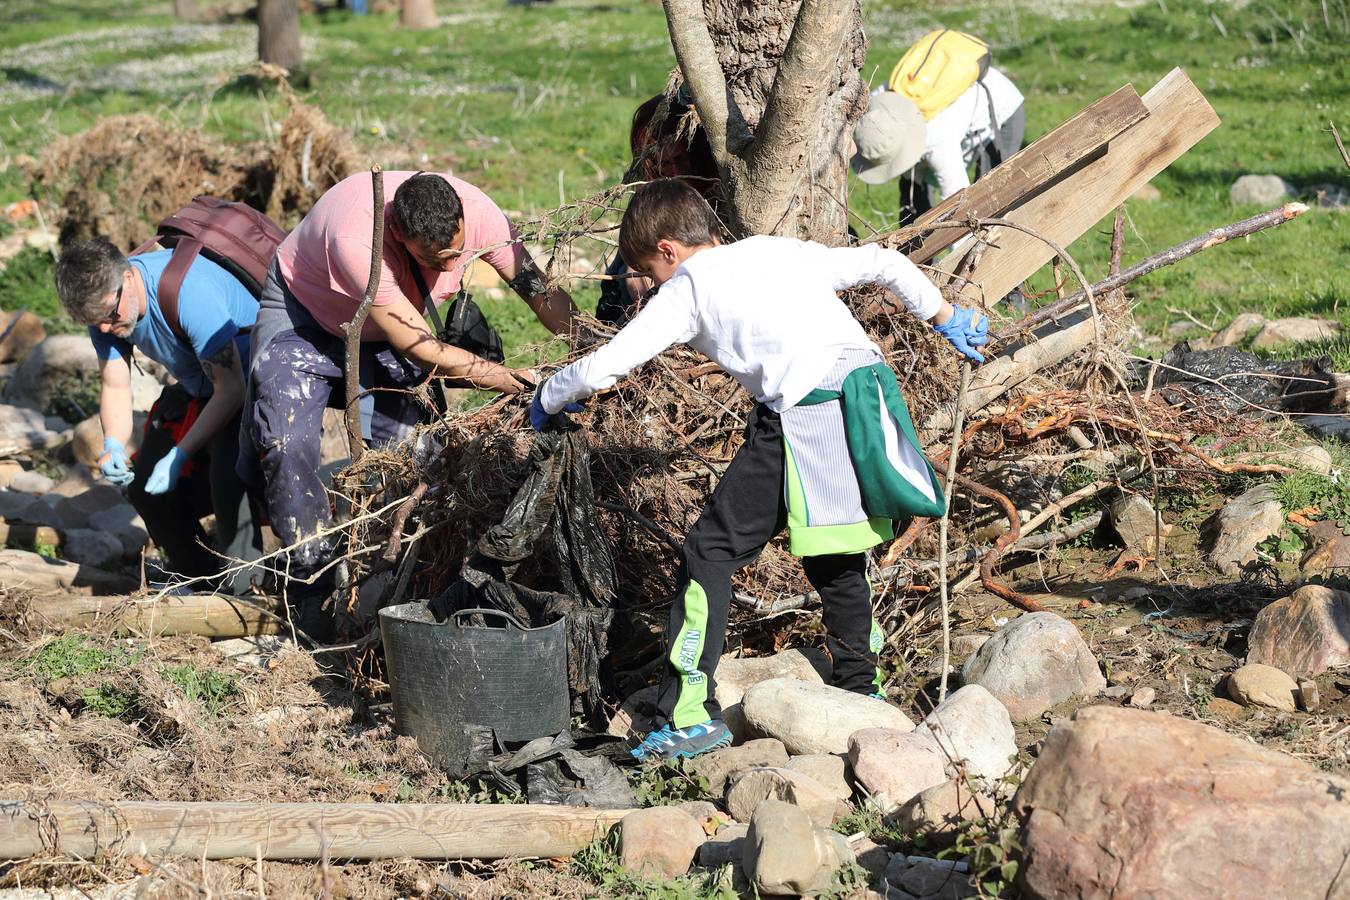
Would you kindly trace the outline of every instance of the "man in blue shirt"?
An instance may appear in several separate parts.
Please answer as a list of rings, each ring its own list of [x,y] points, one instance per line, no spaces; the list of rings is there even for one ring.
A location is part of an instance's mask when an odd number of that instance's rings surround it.
[[[178,321],[183,338],[174,332],[158,303],[159,283],[173,251],[165,250],[128,257],[105,240],[96,239],[68,248],[56,266],[56,288],[64,308],[77,323],[87,325],[100,362],[100,419],[105,437],[100,469],[109,482],[127,487],[129,499],[145,521],[148,532],[167,557],[171,572],[191,578],[214,575],[223,569],[224,557],[249,560],[259,557],[262,542],[242,484],[234,473],[250,330],[256,317],[257,301],[239,281],[210,259],[198,256],[189,267],[179,292]],[[178,381],[164,389],[152,409],[133,468],[125,449],[132,433],[131,363],[134,349],[161,363]],[[215,541],[208,540],[199,519],[214,510]],[[236,589],[247,587],[246,573],[240,572],[228,585]]]

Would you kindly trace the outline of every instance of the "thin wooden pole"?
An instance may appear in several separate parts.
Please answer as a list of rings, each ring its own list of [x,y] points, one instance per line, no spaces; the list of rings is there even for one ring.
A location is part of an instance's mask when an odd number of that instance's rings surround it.
[[[365,293],[352,319],[344,328],[346,343],[345,378],[345,418],[352,461],[357,462],[367,449],[361,434],[358,400],[361,333],[379,284],[384,232],[384,193],[382,168],[378,163],[371,166],[373,201],[373,220],[370,270]]]
[[[944,490],[944,510],[939,525],[939,563],[938,576],[942,621],[942,662],[939,695],[939,704],[946,699],[950,658],[950,619],[949,574],[947,570],[948,531],[951,503],[954,491],[964,415],[964,407],[971,378],[972,364],[966,360],[962,365],[959,390],[954,411],[954,424]]]
[[[54,801],[0,801],[0,859],[21,859],[40,854],[93,858],[111,854],[176,855],[199,859],[318,859],[326,853],[329,859],[415,858],[445,860],[461,859],[548,858],[572,855],[606,833],[630,811],[534,805],[360,803],[212,803],[129,801]]]
[[[285,621],[268,609],[237,598],[207,594],[182,596],[167,596],[151,601],[119,597],[34,597],[25,609],[25,617],[35,624],[60,629],[92,627],[108,631],[125,631],[138,634],[172,635],[193,634],[217,638],[228,638],[280,633]]]

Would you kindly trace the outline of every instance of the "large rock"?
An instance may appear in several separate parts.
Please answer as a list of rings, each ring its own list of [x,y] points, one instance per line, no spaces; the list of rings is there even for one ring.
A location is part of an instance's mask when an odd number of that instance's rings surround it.
[[[65,530],[61,553],[64,558],[76,563],[98,567],[105,567],[119,560],[123,554],[123,544],[117,537],[103,532],[84,528],[74,528]]]
[[[754,768],[741,773],[731,785],[726,794],[726,808],[737,821],[749,821],[758,807],[768,799],[780,800],[801,808],[816,826],[828,827],[834,820],[839,801],[831,791],[807,775],[782,768]]]
[[[1266,324],[1267,319],[1258,313],[1244,312],[1235,317],[1225,328],[1213,336],[1207,343],[1210,348],[1236,345],[1242,341],[1250,334]]]
[[[1225,575],[1238,575],[1244,566],[1256,559],[1256,546],[1267,538],[1277,533],[1284,523],[1284,513],[1271,485],[1260,485],[1247,491],[1227,504],[1201,526],[1202,547],[1205,551],[1207,560]]]
[[[911,895],[926,900],[957,900],[978,895],[979,891],[970,884],[970,877],[966,864],[958,861],[915,856],[908,856],[906,868],[899,872],[898,886]]]
[[[30,351],[45,339],[46,334],[40,318],[35,313],[25,310],[0,314],[0,364],[19,363],[27,356]]]
[[[717,868],[729,864],[739,867],[742,863],[745,839],[749,828],[749,824],[733,823],[719,828],[714,836],[705,840],[698,851],[697,864],[706,868]]]
[[[96,467],[103,452],[104,435],[99,415],[95,413],[74,427],[71,445],[71,451],[77,463],[90,468]]]
[[[956,779],[952,779],[922,791],[889,817],[888,821],[907,835],[924,835],[927,847],[941,849],[952,845],[963,822],[994,815],[997,809],[995,801],[986,794],[972,791],[969,784]]]
[[[746,722],[755,732],[780,739],[790,755],[847,752],[849,735],[860,729],[871,727],[893,728],[903,731],[912,730],[913,724],[900,710],[880,700],[821,684],[815,684],[793,678],[774,678],[753,686],[744,694],[743,705]]]
[[[20,405],[0,404],[0,452],[9,455],[37,449],[48,449],[59,447],[69,436],[63,433],[60,421],[44,416],[39,410]]]
[[[1336,534],[1328,540],[1315,545],[1305,552],[1300,561],[1300,570],[1304,576],[1325,575],[1344,575],[1350,568],[1350,535]]]
[[[1023,721],[1037,717],[1050,708],[1074,696],[1092,696],[1106,686],[1094,656],[1072,623],[1050,612],[1037,612],[1022,615],[997,632],[962,668],[964,683],[982,685],[1006,708],[1012,720]]]
[[[706,837],[702,829],[692,817],[677,808],[659,806],[634,811],[625,815],[620,824],[620,864],[629,872],[669,877],[685,874]]]
[[[1293,676],[1314,676],[1328,669],[1350,663],[1350,593],[1335,590],[1319,585],[1303,585],[1291,595],[1268,605],[1257,614],[1248,637],[1248,662],[1274,666]]]
[[[849,800],[853,794],[853,790],[847,779],[847,762],[844,756],[837,754],[810,754],[793,757],[788,760],[784,766],[787,770],[805,775],[824,787],[838,800]]]
[[[1165,540],[1172,529],[1171,525],[1163,523],[1149,501],[1139,494],[1126,494],[1114,501],[1109,508],[1111,522],[1125,549],[1149,556],[1156,555],[1158,538]]]
[[[119,502],[107,506],[90,514],[87,520],[89,528],[104,532],[120,541],[123,554],[127,556],[135,556],[147,542],[148,534],[144,521],[129,503]]]
[[[744,844],[743,866],[747,877],[760,895],[800,895],[820,892],[830,887],[834,871],[855,859],[844,836],[826,829],[814,827],[804,812],[791,804],[767,799],[754,813]]]
[[[1024,824],[1020,841],[1026,850],[1018,877],[1025,896],[1040,898],[1106,898],[1132,900],[1147,898],[1317,898],[1346,896],[1345,860],[1350,857],[1350,780],[1321,772],[1299,761],[1207,726],[1158,712],[1101,706],[1080,710],[1072,721],[1056,726],[1045,739],[1038,759],[1013,802]]]
[[[755,685],[771,679],[790,678],[821,685],[830,672],[830,664],[824,653],[816,648],[792,648],[768,657],[755,657],[749,658],[724,656],[719,660],[715,675],[715,696],[723,711],[723,718],[737,740],[741,741],[753,736],[747,726],[742,710],[742,701],[746,692]]]
[[[98,378],[99,366],[96,353],[86,334],[48,336],[29,353],[3,390],[5,401],[36,409],[46,409],[54,397],[68,393],[80,386],[94,384]],[[138,356],[136,365],[131,368],[133,410],[146,412],[162,390],[161,378],[165,371],[157,363],[143,356]]]
[[[1017,752],[1015,733],[1008,710],[985,688],[978,684],[969,684],[956,691],[930,713],[915,730],[915,734],[930,736],[943,752],[947,762],[947,773],[955,777],[962,768],[967,776],[993,784],[1003,777],[1013,766]]]
[[[1256,349],[1268,349],[1291,343],[1319,342],[1332,339],[1340,332],[1336,324],[1327,320],[1305,317],[1293,317],[1268,321],[1252,341],[1252,347]]]
[[[135,589],[137,582],[130,576],[105,572],[95,568],[65,561],[48,559],[32,552],[15,549],[0,549],[0,583],[11,589],[22,589],[37,592],[66,592],[84,595],[118,593]]]
[[[606,733],[612,736],[624,738],[640,738],[661,725],[660,715],[655,706],[660,688],[655,685],[639,689],[624,700],[619,709],[609,721]]]
[[[57,484],[53,479],[38,472],[30,470],[15,475],[10,481],[9,490],[23,492],[38,496],[44,495],[54,490]]]
[[[1260,204],[1266,206],[1273,206],[1282,203],[1296,195],[1295,189],[1278,175],[1272,174],[1250,174],[1239,177],[1230,187],[1230,200],[1235,204]]]
[[[694,758],[688,763],[694,773],[708,779],[708,793],[718,796],[723,794],[728,782],[741,772],[758,767],[785,767],[790,759],[781,741],[769,738],[750,740],[742,745],[713,751]]]
[[[1233,700],[1245,706],[1259,706],[1289,712],[1296,711],[1297,682],[1278,668],[1257,663],[1253,663],[1241,667],[1229,675],[1227,681],[1227,692]]]
[[[855,732],[850,736],[848,758],[857,783],[873,797],[873,802],[882,809],[888,811],[905,803],[925,789],[941,783],[946,779],[945,768],[947,759],[930,736],[884,728],[867,728]]]

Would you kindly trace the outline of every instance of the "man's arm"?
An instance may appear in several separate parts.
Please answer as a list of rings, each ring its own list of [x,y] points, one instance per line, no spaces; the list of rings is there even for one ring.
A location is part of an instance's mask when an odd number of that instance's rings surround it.
[[[425,370],[462,380],[474,386],[511,394],[523,389],[522,379],[532,384],[533,378],[523,370],[518,371],[484,359],[468,351],[441,342],[429,331],[423,318],[406,298],[401,297],[391,303],[370,307],[369,319],[384,335],[393,348]]]
[[[131,377],[129,363],[124,357],[104,359],[100,365],[100,387],[99,416],[104,435],[114,439],[124,446],[130,442],[133,426]]]
[[[204,373],[213,386],[213,392],[199,415],[178,444],[179,449],[188,457],[193,456],[215,437],[219,431],[229,423],[242,406],[245,390],[242,366],[234,337],[230,337],[220,349],[199,361]]]
[[[537,266],[528,254],[522,252],[520,262],[513,259],[497,270],[499,274],[533,311],[541,323],[554,335],[566,335],[572,332],[577,309],[569,294],[560,288],[549,289]]]

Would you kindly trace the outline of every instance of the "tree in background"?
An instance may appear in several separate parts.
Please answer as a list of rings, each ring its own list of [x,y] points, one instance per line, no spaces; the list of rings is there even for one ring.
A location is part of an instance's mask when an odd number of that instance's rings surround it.
[[[403,27],[420,30],[434,28],[438,22],[435,10],[434,0],[400,0],[400,23]]]
[[[258,47],[259,59],[263,62],[279,66],[293,73],[302,62],[298,0],[258,0]]]
[[[867,95],[860,73],[867,48],[858,0],[663,0],[675,55],[721,171],[729,225],[741,234],[778,234],[806,238],[833,245],[843,243],[847,229],[847,180],[848,156],[854,125],[866,109]]]

